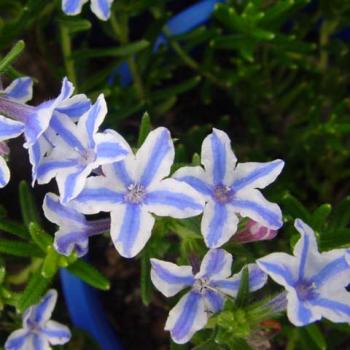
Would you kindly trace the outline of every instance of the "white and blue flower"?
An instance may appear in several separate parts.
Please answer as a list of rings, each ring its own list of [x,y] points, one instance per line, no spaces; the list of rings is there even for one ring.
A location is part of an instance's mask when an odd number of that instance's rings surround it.
[[[322,253],[319,253],[315,234],[311,228],[301,220],[297,219],[294,225],[301,235],[301,237],[294,248],[294,257],[285,253],[273,253],[256,261],[260,268],[264,271],[277,283],[284,286],[287,292],[287,314],[290,321],[297,326],[303,326],[319,320],[323,317],[328,319],[333,322],[350,322],[350,293],[345,290],[350,281],[350,266],[346,255],[347,253],[345,249],[337,249]]]
[[[37,179],[40,184],[47,183],[55,176],[63,203],[67,203],[78,195],[84,187],[86,179],[91,173],[95,169],[102,165],[112,163],[124,159],[131,151],[128,144],[118,133],[113,130],[109,129],[99,133],[98,129],[107,114],[107,107],[103,95],[100,95],[96,102],[79,120],[76,125],[69,117],[62,114],[57,118],[53,118],[51,123],[53,128],[58,134],[54,147],[49,156],[43,159],[37,168]]]
[[[111,7],[114,0],[90,0],[90,7],[92,12],[100,19],[104,21],[108,20],[111,14]],[[62,0],[62,11],[68,15],[76,15],[81,13],[83,5],[89,1],[87,0]]]
[[[12,120],[0,115],[0,188],[6,186],[10,179],[10,172],[5,160],[4,156],[8,155],[9,150],[4,141],[14,138],[18,136],[24,132],[24,124],[21,122]],[[25,103],[32,98],[33,88],[32,90],[33,83],[31,78],[27,77],[15,79],[6,89],[0,91],[0,96],[11,100],[18,103]]]
[[[8,337],[4,346],[5,350],[46,350],[51,349],[51,346],[58,345],[62,345],[68,342],[71,337],[71,333],[67,327],[57,322],[50,319],[57,301],[57,294],[56,290],[49,290],[45,296],[41,300],[39,304],[32,306],[25,311],[23,315],[23,328],[15,331]]]
[[[60,227],[55,234],[54,247],[60,254],[68,256],[74,251],[78,257],[84,256],[88,251],[89,237],[103,233],[110,230],[110,220],[105,220],[87,221],[84,215],[83,215],[67,205],[61,204],[58,196],[52,193],[48,193],[45,197],[43,205],[43,210],[47,219]]]
[[[125,160],[109,165],[102,166],[102,170],[105,176],[100,176],[88,178],[85,187],[79,195],[72,201],[72,205],[79,211],[85,214],[93,214],[102,211],[111,212],[111,234],[114,245],[122,256],[131,258],[139,253],[150,237],[155,220],[153,214],[161,216],[170,216],[176,218],[185,218],[198,215],[202,212],[204,202],[202,196],[188,185],[174,179],[163,179],[169,175],[174,159],[174,146],[170,136],[170,132],[165,128],[160,127],[150,133],[143,144],[135,155],[131,153]]]
[[[158,290],[167,297],[173,296],[186,288],[191,288],[189,292],[185,294],[170,312],[164,329],[169,330],[173,341],[180,344],[188,342],[195,332],[205,327],[209,315],[220,311],[223,307],[226,296],[233,297],[237,296],[241,280],[242,271],[231,276],[232,255],[221,249],[211,249],[205,256],[201,264],[200,271],[194,275],[191,266],[179,266],[173,263],[168,262],[156,259],[151,259],[152,268],[151,271],[151,278],[153,283]],[[250,291],[255,291],[261,288],[265,285],[268,276],[255,264],[248,264],[249,276],[249,287]]]
[[[173,174],[173,178],[185,182],[201,193],[206,199],[206,203],[201,224],[201,230],[207,246],[211,248],[218,248],[228,241],[237,230],[239,216],[248,217],[268,228],[276,230],[282,226],[282,214],[278,205],[267,201],[258,189],[264,188],[275,180],[280,173],[284,165],[283,160],[277,160],[265,163],[241,163],[236,166],[236,158],[231,148],[231,142],[226,133],[214,128],[212,133],[206,137],[202,144],[201,159],[204,169],[200,166],[181,168]]]

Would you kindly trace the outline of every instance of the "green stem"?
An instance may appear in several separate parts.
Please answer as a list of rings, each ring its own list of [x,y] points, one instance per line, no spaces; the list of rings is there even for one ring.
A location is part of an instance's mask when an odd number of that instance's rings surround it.
[[[128,24],[127,18],[125,17],[118,21],[116,16],[112,13],[110,20],[111,26],[115,35],[119,41],[122,45],[126,45],[129,43]],[[127,56],[127,62],[130,69],[133,80],[133,83],[138,97],[141,101],[145,101],[145,92],[138,66],[133,55]]]
[[[327,46],[329,42],[329,39],[331,35],[335,29],[337,25],[337,21],[324,20],[321,26],[320,33],[319,43],[320,47],[320,57],[319,64],[320,70],[324,71],[327,69],[328,65],[328,58],[329,60]]]
[[[60,25],[61,46],[63,55],[66,72],[67,76],[77,89],[77,81],[73,58],[71,58],[72,51],[71,40],[69,33],[69,30],[63,25]]]

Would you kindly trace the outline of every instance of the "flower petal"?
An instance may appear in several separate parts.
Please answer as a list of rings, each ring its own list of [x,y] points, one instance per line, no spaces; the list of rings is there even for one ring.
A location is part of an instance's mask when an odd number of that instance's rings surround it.
[[[24,127],[23,123],[12,120],[13,119],[6,118],[0,115],[0,141],[4,141],[18,136],[23,132],[24,128]]]
[[[237,192],[247,187],[252,188],[264,188],[271,183],[274,182],[277,177],[281,172],[284,166],[284,162],[279,159],[273,161],[264,163],[251,162],[238,164],[235,170],[234,176],[234,180],[232,186],[233,190]]]
[[[84,216],[72,208],[68,206],[62,205],[60,201],[58,196],[52,193],[47,193],[44,199],[43,206],[43,210],[46,218],[59,226],[66,226],[70,227],[74,226],[76,228],[82,228],[82,229],[86,227],[86,220]]]
[[[114,207],[124,201],[124,194],[114,189],[114,183],[109,181],[109,179],[103,176],[97,176],[95,177],[89,177],[86,181],[84,189],[80,193],[70,204],[74,208],[80,212],[86,214],[94,214],[98,213],[102,211],[108,212],[112,211]]]
[[[91,107],[91,102],[90,100],[86,95],[82,94],[78,94],[76,95],[71,97],[61,102],[57,108],[56,107],[56,111],[67,116],[72,120],[74,121],[78,121]]]
[[[33,91],[33,82],[31,78],[27,77],[22,77],[17,79],[16,79],[3,91],[5,95],[6,96],[16,101],[16,102],[25,103],[32,99]]]
[[[212,313],[216,313],[222,310],[224,305],[225,300],[224,296],[212,290],[206,289],[204,293],[204,297],[206,301],[206,305],[208,309],[207,311],[211,312]]]
[[[51,350],[50,346],[46,337],[41,334],[32,333],[31,335],[32,341],[33,350]]]
[[[82,7],[88,0],[62,0],[62,10],[68,15],[76,15],[80,13],[81,13]]]
[[[183,344],[189,341],[195,332],[201,329],[206,325],[208,317],[205,309],[204,300],[201,294],[191,291],[182,297],[180,300],[170,312],[164,329],[170,331],[173,341],[179,344]]]
[[[345,290],[345,287],[344,290],[339,290],[331,295],[327,296],[323,296],[310,301],[312,305],[315,312],[320,313],[324,317],[330,320],[330,321],[338,323],[343,322],[350,323],[350,293]]]
[[[248,217],[271,229],[279,229],[283,224],[281,211],[278,205],[270,202],[266,200],[259,190],[253,189],[247,189],[239,192],[233,197],[232,203],[234,210],[244,217]]]
[[[61,173],[56,176],[56,179],[59,190],[62,203],[67,203],[73,199],[78,196],[85,186],[86,180],[92,169],[88,166],[82,167],[84,166],[78,166],[73,168],[68,172]]]
[[[200,267],[200,271],[198,273],[195,277],[198,278],[210,278],[208,279],[216,278],[214,279],[226,278],[231,275],[231,268],[233,260],[232,255],[227,252],[223,249],[210,249],[206,254],[203,259]]]
[[[113,130],[109,129],[101,133],[97,133],[94,137],[96,144],[96,154],[97,158],[96,163],[102,165],[120,161],[126,157],[131,151],[129,146],[121,135]]]
[[[10,179],[10,171],[4,158],[0,156],[0,188],[1,188],[5,187],[8,183]]]
[[[212,192],[207,175],[201,166],[197,166],[195,167],[183,167],[177,170],[171,177],[177,180],[185,182],[206,197],[210,197]]]
[[[201,229],[206,245],[210,248],[216,248],[221,246],[225,243],[236,233],[237,229],[238,219],[232,206],[209,201],[205,206],[202,220],[201,225]]]
[[[293,256],[289,255],[285,253],[273,253],[257,260],[258,266],[273,279],[277,283],[286,287],[293,287],[298,278],[298,263],[297,259]]]
[[[186,287],[190,286],[194,283],[194,279],[191,266],[179,266],[173,263],[160,260],[152,258],[151,261],[152,266],[151,273],[151,279],[155,287],[163,294],[167,297],[173,296]]]
[[[242,275],[244,267],[240,272],[234,275],[230,278],[222,279],[216,279],[210,282],[211,286],[219,290],[223,293],[231,296],[236,298],[241,283]],[[249,291],[253,292],[261,288],[266,284],[267,280],[267,275],[261,270],[257,264],[248,264],[247,266],[249,274]]]
[[[56,232],[55,231],[54,247],[56,251],[63,255],[67,256],[71,255],[73,251],[78,255],[76,256],[81,257],[87,254],[89,241],[87,232],[83,230],[79,231],[74,228],[61,229]]]
[[[233,180],[234,168],[237,160],[231,148],[231,142],[227,134],[220,130],[214,128],[212,133],[206,137],[202,144],[201,161],[204,166],[210,180],[213,185],[224,185],[231,186]]]
[[[118,253],[124,257],[131,258],[137,255],[143,248],[151,236],[151,232],[154,225],[155,220],[153,216],[139,205],[135,204],[120,204],[111,213],[111,236]]]
[[[36,325],[40,325],[49,320],[55,307],[57,300],[57,291],[51,288],[40,301],[39,303],[35,305],[30,307],[25,313],[23,317],[23,327],[30,327],[34,324]]]
[[[159,127],[149,133],[145,141],[136,154],[138,182],[145,187],[148,187],[152,182],[156,182],[169,175],[171,166],[173,164],[175,152],[173,143],[171,139],[170,132],[165,127]]]
[[[291,289],[291,291],[287,293],[287,315],[290,322],[297,326],[303,326],[311,323],[321,319],[321,314],[314,309],[315,308],[310,308],[310,304],[299,300],[295,291]]]
[[[59,323],[55,321],[49,320],[46,324],[42,331],[45,336],[49,338],[49,343],[52,345],[62,345],[66,343],[70,340],[71,336],[71,334],[70,330],[66,326]]]
[[[108,20],[109,16],[110,18],[111,10],[111,6],[113,2],[113,0],[91,0],[91,11],[100,19],[104,21]]]
[[[27,350],[28,348],[27,346],[29,342],[31,342],[30,336],[27,330],[23,329],[19,329],[11,333],[9,337],[7,339],[4,346],[5,350]]]
[[[198,215],[203,211],[204,205],[204,201],[202,196],[188,185],[179,181],[172,179],[166,179],[149,188],[145,202],[149,211],[159,216],[168,216],[176,218],[186,218]]]

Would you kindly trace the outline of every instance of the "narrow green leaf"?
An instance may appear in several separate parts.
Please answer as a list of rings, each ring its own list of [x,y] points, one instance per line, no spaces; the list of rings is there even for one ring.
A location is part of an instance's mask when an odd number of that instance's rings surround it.
[[[141,255],[141,288],[141,297],[144,305],[148,306],[151,300],[152,296],[152,290],[153,292],[152,284],[150,276],[151,269],[150,256],[148,248],[146,247],[143,251]]]
[[[77,50],[72,56],[73,59],[85,59],[95,57],[126,57],[135,54],[144,49],[148,47],[150,43],[146,40],[141,40],[126,45],[113,48],[99,49],[100,50],[94,49],[89,49]]]
[[[46,291],[51,283],[51,279],[44,278],[41,274],[41,269],[37,269],[31,277],[25,289],[19,298],[17,304],[17,308],[21,313],[30,306],[39,302],[41,297]]]
[[[0,62],[0,74],[1,74],[7,70],[9,65],[18,57],[25,47],[25,45],[24,41],[20,40],[15,45],[10,51]]]
[[[324,224],[327,218],[330,214],[332,210],[332,206],[331,205],[326,203],[327,204],[323,204],[315,210],[312,214],[311,222],[310,223],[312,227],[316,230],[319,230]]]
[[[19,198],[22,216],[24,222],[27,227],[33,222],[39,224],[40,222],[39,216],[35,201],[31,190],[27,182],[23,180],[23,181],[20,182],[19,189]]]
[[[282,204],[283,204],[285,208],[284,209],[285,214],[287,214],[291,215],[294,219],[296,218],[300,218],[306,222],[310,222],[310,214],[306,208],[305,208],[301,202],[289,193],[285,193],[282,197]]]
[[[1,239],[0,242],[0,253],[5,254],[23,257],[42,257],[43,255],[39,248],[38,247],[31,243],[9,240]]]
[[[88,284],[98,289],[105,290],[110,289],[110,284],[109,280],[100,273],[96,268],[82,260],[78,260],[67,268],[68,270],[77,276]]]
[[[48,251],[43,263],[42,269],[42,273],[43,277],[48,278],[52,278],[56,273],[58,269],[60,255],[56,252],[52,246],[48,246]]]
[[[142,145],[147,136],[151,130],[151,122],[149,114],[146,112],[145,112],[142,117],[140,126],[139,131],[138,140],[137,144],[138,148]]]
[[[330,222],[330,227],[334,229],[344,228],[349,224],[350,220],[350,196],[348,196],[338,205],[337,205],[332,214]]]
[[[50,235],[37,224],[33,222],[29,224],[29,231],[31,236],[33,240],[42,251],[47,252],[49,246],[51,246],[53,242],[53,237]]]
[[[245,267],[242,271],[240,284],[238,292],[236,299],[236,304],[238,307],[242,307],[246,305],[248,301],[249,297],[249,271],[247,267]]]
[[[17,236],[25,239],[29,237],[29,232],[27,228],[22,224],[16,222],[5,218],[1,218],[0,221],[0,230]]]
[[[304,328],[305,330],[311,338],[317,347],[318,349],[323,350],[327,349],[327,344],[325,339],[322,333],[316,324],[312,324]]]
[[[68,29],[70,33],[76,33],[86,31],[90,29],[91,28],[91,24],[88,20],[84,19],[76,18],[69,18],[65,17],[59,20],[60,24],[67,28]]]

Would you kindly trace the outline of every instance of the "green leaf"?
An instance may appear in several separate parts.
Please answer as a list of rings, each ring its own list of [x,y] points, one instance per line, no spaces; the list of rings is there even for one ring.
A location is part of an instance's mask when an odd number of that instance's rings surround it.
[[[95,57],[126,57],[138,53],[146,48],[151,44],[146,40],[141,40],[125,45],[114,48],[98,49],[90,49],[76,50],[71,58],[76,59],[85,59]]]
[[[88,284],[98,289],[105,290],[110,290],[110,284],[109,280],[105,277],[95,268],[91,265],[82,260],[78,260],[70,265],[67,269]]]
[[[39,215],[33,195],[31,190],[27,182],[23,180],[23,181],[20,182],[19,189],[19,198],[22,216],[24,223],[28,228],[31,222],[38,224],[40,223]]]
[[[323,204],[315,210],[312,214],[312,215],[310,223],[314,230],[320,230],[325,223],[325,222],[327,218],[330,214],[332,210],[332,206],[329,204]]]
[[[150,254],[148,247],[146,246],[141,255],[141,288],[141,295],[142,301],[145,306],[148,306],[151,300],[153,291],[152,284],[150,276],[151,269]]]
[[[327,349],[327,344],[325,339],[322,333],[319,329],[317,325],[318,324],[312,324],[304,328],[305,332],[306,331],[317,347],[318,349],[323,350]]]
[[[47,252],[49,245],[50,247],[53,243],[53,237],[50,235],[37,224],[33,222],[29,224],[29,231],[31,236],[33,240],[42,251]]]
[[[24,239],[29,238],[29,232],[27,228],[24,225],[8,219],[2,218],[0,220],[0,230],[17,236]]]
[[[91,24],[88,20],[84,19],[76,18],[69,18],[65,17],[65,18],[59,20],[60,24],[66,28],[67,28],[70,33],[76,33],[86,31],[90,29],[91,28]]]
[[[30,306],[39,302],[41,297],[46,291],[51,283],[51,279],[44,278],[41,274],[41,269],[37,269],[31,277],[25,289],[19,298],[17,304],[17,308],[21,313]]]
[[[5,254],[22,257],[42,257],[43,255],[39,248],[38,247],[31,243],[9,240],[1,239],[0,242],[0,253]]]
[[[249,271],[247,267],[244,267],[242,271],[240,284],[238,292],[236,299],[236,304],[238,307],[242,307],[246,305],[248,301],[249,297]]]
[[[25,47],[25,45],[24,41],[20,40],[15,45],[10,51],[0,62],[0,74],[4,73],[8,68],[9,65],[13,63],[13,62],[21,53]]]
[[[284,207],[284,211],[286,215],[287,214],[291,215],[293,219],[300,218],[306,222],[310,222],[310,214],[306,208],[305,208],[301,202],[289,193],[285,193],[282,197],[281,201]]]
[[[52,246],[49,246],[47,250],[47,254],[44,260],[42,268],[42,273],[43,277],[50,278],[52,278],[56,273],[58,269],[59,265],[59,261],[60,255],[56,252]]]
[[[139,131],[137,146],[138,148],[142,145],[150,131],[151,131],[151,122],[149,114],[146,112],[145,112],[142,117],[140,126]]]
[[[333,211],[330,222],[330,228],[335,229],[345,228],[349,223],[350,221],[350,196],[344,199],[339,205],[337,205]]]

